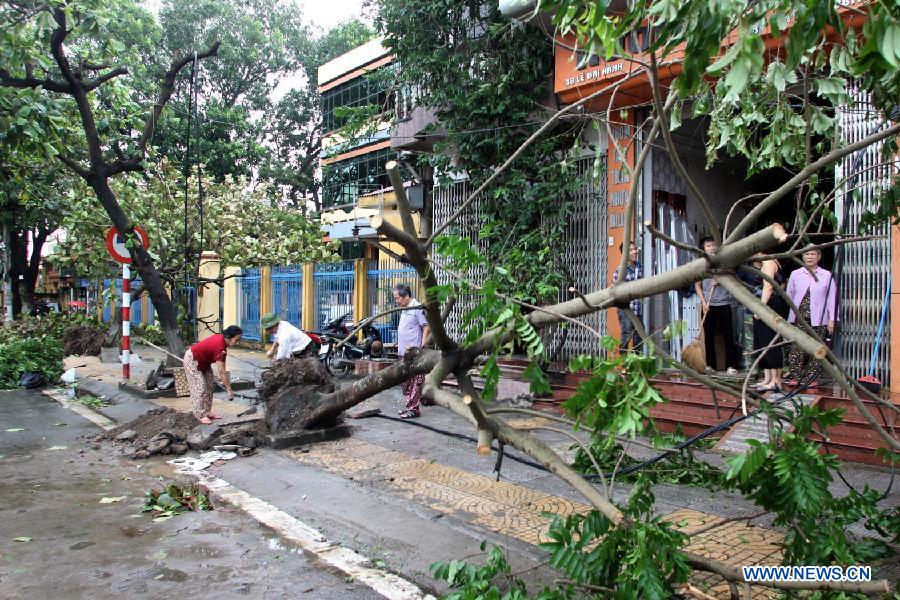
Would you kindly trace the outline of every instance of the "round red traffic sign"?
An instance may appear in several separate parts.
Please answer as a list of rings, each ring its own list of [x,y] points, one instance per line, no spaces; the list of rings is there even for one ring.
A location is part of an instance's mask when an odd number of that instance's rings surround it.
[[[115,227],[111,227],[106,234],[106,245],[109,252],[113,259],[119,263],[130,264],[132,261],[130,254],[126,246],[124,237],[120,235]],[[135,226],[134,231],[140,239],[143,246],[146,250],[149,246],[149,239],[145,230],[141,227]]]

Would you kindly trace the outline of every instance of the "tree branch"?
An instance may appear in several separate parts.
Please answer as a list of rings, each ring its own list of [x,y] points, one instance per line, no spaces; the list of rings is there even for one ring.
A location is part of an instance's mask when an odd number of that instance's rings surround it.
[[[783,590],[827,590],[870,594],[889,593],[893,592],[893,585],[888,581],[883,579],[869,582],[815,582],[793,581],[776,582],[770,581],[764,582],[760,581],[748,582],[752,585]],[[729,581],[746,583],[740,568],[688,551],[683,551],[692,567],[696,569],[717,574]]]
[[[686,169],[680,157],[671,135],[667,114],[663,107],[658,76],[656,56],[655,52],[650,53],[651,68],[647,71],[650,77],[653,96],[653,101],[660,118],[663,120],[662,133],[669,156],[679,174],[698,203],[710,229],[710,233],[714,238],[718,246],[722,244],[722,235],[713,215],[708,202]],[[677,96],[677,90],[670,90],[670,96]]]
[[[39,79],[32,77],[19,78],[11,76],[9,72],[5,69],[0,69],[0,86],[21,89],[34,89],[39,87],[51,92],[63,94],[72,94],[72,89],[71,85],[53,80],[49,78]]]
[[[128,69],[123,67],[119,67],[103,75],[85,82],[83,84],[85,91],[89,92],[97,88],[104,83],[118,76],[125,75],[129,73]]]
[[[176,79],[181,69],[194,60],[194,54],[189,55],[174,61],[165,75],[163,81],[158,98],[146,123],[138,144],[141,154],[145,151],[148,143],[155,131],[156,124],[165,106],[173,93]],[[220,44],[217,40],[208,50],[196,54],[197,60],[217,55]]]
[[[644,224],[644,227],[650,232],[652,236],[661,240],[670,246],[684,250],[698,256],[704,256],[705,252],[696,247],[677,241],[652,225],[652,221],[647,220]]]
[[[458,219],[483,191],[489,187],[527,148],[547,131],[560,119],[569,112],[573,112],[586,103],[607,93],[641,74],[641,71],[636,71],[613,83],[567,106],[554,114],[536,131],[499,167],[476,189],[469,196],[451,216],[442,224],[436,228],[428,239],[423,243],[426,248],[431,246],[435,238],[439,235],[457,219]]]
[[[891,126],[862,140],[839,148],[807,166],[796,175],[753,207],[744,219],[736,225],[735,229],[728,236],[724,242],[728,243],[740,239],[751,225],[776,203],[787,195],[791,190],[817,172],[844,157],[878,142],[896,135],[900,132],[900,123],[896,123]]]
[[[715,255],[697,259],[669,271],[648,277],[626,282],[584,295],[584,299],[579,298],[548,306],[541,311],[529,314],[526,318],[532,326],[538,329],[556,324],[563,320],[562,315],[574,318],[614,306],[626,306],[633,300],[667,292],[674,289],[679,289],[706,277],[711,269],[734,269],[748,260],[753,254],[772,247],[784,241],[788,235],[780,224],[774,224],[731,244],[724,245]],[[468,357],[477,356],[492,347],[496,337],[504,335],[503,331],[489,330],[464,351]]]
[[[78,162],[71,158],[63,154],[58,154],[58,159],[80,177],[84,179],[88,179],[88,171],[83,168]]]

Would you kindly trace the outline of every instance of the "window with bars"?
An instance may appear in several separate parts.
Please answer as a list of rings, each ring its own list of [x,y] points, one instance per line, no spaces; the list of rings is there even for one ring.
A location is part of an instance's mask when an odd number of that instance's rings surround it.
[[[348,117],[335,115],[338,108],[353,108],[371,105],[379,107],[378,113],[385,112],[391,108],[394,101],[393,94],[389,94],[390,82],[386,72],[382,69],[389,69],[390,65],[341,84],[322,93],[323,128],[326,133],[336,130],[346,124]]]
[[[391,185],[385,169],[386,163],[397,158],[397,152],[387,148],[381,149],[331,164],[323,167],[323,208],[348,207],[356,203],[358,196],[374,193]]]

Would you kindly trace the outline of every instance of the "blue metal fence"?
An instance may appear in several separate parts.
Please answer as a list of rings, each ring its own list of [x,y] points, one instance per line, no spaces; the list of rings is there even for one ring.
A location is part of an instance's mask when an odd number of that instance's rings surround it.
[[[112,318],[112,313],[113,307],[111,302],[105,296],[101,296],[104,302],[103,307],[102,320],[105,322],[109,322]],[[104,279],[101,293],[110,288],[112,284],[110,279]]]
[[[243,339],[257,341],[261,340],[260,329],[260,314],[259,310],[260,302],[260,268],[249,268],[243,270],[239,288],[240,325],[243,330]]]
[[[316,328],[320,329],[327,322],[348,313],[351,315],[347,318],[352,320],[354,279],[353,261],[342,261],[333,263],[319,263],[315,265],[314,274],[314,293],[316,314],[315,316]]]
[[[417,277],[414,269],[410,266],[393,259],[383,258],[370,260],[367,266],[367,279],[369,316],[375,315],[394,307],[392,289],[395,284],[402,283],[409,285],[415,294]],[[377,318],[374,324],[385,343],[395,343],[400,312]]]
[[[302,295],[303,272],[301,265],[274,266],[271,270],[272,298],[271,311],[278,315],[282,319],[288,321],[297,327],[301,327],[302,309]]]
[[[119,278],[114,281],[110,279],[104,279],[102,286],[104,290],[115,287],[116,293],[112,299],[104,302],[102,314],[102,320],[105,322],[110,322],[121,307],[122,280]],[[138,325],[142,324],[144,315],[143,306],[141,299],[133,295],[131,307],[131,318],[130,320],[133,325]],[[146,291],[143,295],[147,297],[147,324],[151,324],[155,323],[155,307]],[[132,290],[141,284],[140,278],[132,281]],[[196,294],[194,293],[189,301],[193,307],[196,305]],[[189,288],[190,292],[194,288]]]

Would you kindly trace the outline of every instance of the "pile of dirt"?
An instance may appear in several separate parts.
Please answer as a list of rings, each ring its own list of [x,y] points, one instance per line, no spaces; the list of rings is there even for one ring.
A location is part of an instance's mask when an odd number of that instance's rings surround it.
[[[108,431],[98,437],[96,441],[113,441],[123,446],[123,452],[133,458],[146,458],[154,454],[175,455],[184,454],[188,449],[188,439],[191,433],[199,424],[192,414],[182,412],[166,407],[159,407],[151,410],[130,422]]]
[[[101,353],[101,348],[107,339],[107,334],[106,330],[86,325],[76,325],[67,328],[64,333],[62,341],[63,343],[65,356],[97,356]]]
[[[309,417],[321,406],[321,396],[334,392],[334,387],[320,361],[315,358],[278,360],[273,367],[266,371],[258,388],[260,400],[266,403],[266,424],[270,432],[274,434],[286,431],[293,431],[306,428],[312,425],[321,426],[328,426],[334,423],[312,423]]]
[[[214,446],[218,448],[229,446],[241,456],[251,455],[266,432],[266,425],[260,421],[243,422],[225,425],[200,425],[192,414],[182,412],[166,407],[159,407],[151,410],[130,422],[108,431],[95,438],[95,442],[111,441],[117,444],[126,456],[136,459],[148,458],[154,455],[181,455],[190,450],[207,450]]]

